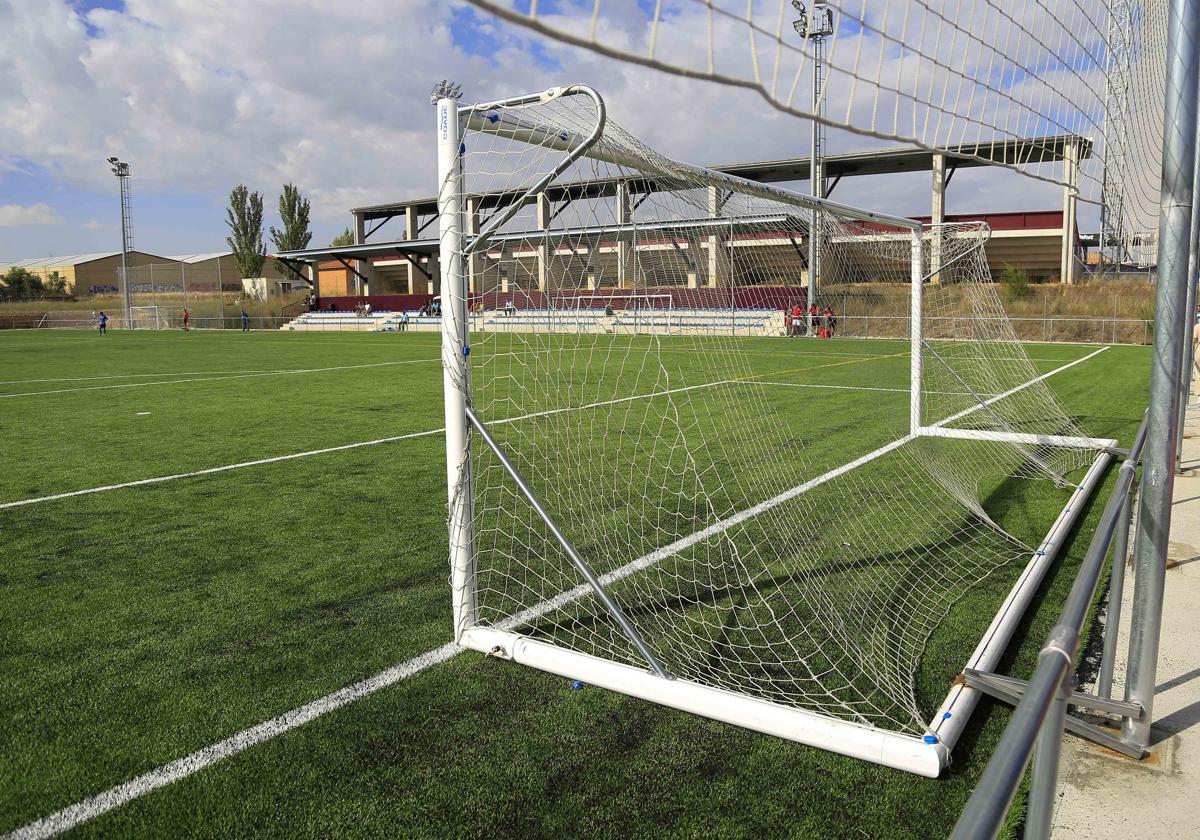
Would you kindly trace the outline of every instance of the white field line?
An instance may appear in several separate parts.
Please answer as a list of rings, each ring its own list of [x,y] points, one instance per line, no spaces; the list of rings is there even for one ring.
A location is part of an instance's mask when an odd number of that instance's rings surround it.
[[[418,364],[441,361],[439,359],[404,360],[302,369],[287,369],[261,373],[251,373],[213,376],[198,378],[181,378],[144,382],[114,384],[24,392],[7,394],[0,394],[0,399],[20,397],[40,396],[112,389],[123,389],[162,385],[169,385],[250,378],[317,373],[388,366]]]
[[[444,433],[444,427],[435,429],[393,436],[225,465],[198,470],[119,483],[0,503],[0,510],[109,491],[149,485],[175,480],[214,474],[250,467],[378,445]],[[503,425],[524,420],[570,412],[579,411],[728,384],[742,384],[743,380],[721,380],[712,382],[661,390],[632,396],[574,406],[570,406],[525,414],[493,421],[491,425]]]
[[[92,381],[118,379],[130,379],[154,377],[194,376],[264,373],[273,373],[286,369],[271,369],[269,370],[214,370],[195,372],[164,372],[133,374],[126,374],[80,377],[72,377],[14,380],[0,381],[0,385],[13,385],[47,383]]]
[[[235,734],[227,738],[47,816],[4,835],[5,840],[37,840],[61,833],[156,790],[192,775],[223,760],[305,724],[336,709],[363,698],[453,657],[463,650],[452,642],[415,657],[375,675]]]
[[[66,831],[149,793],[183,779],[263,742],[297,728],[321,716],[452,658],[463,650],[453,643],[449,643],[250,728],[24,826],[4,836],[5,840],[39,840]],[[608,585],[727,530],[835,478],[895,450],[914,439],[910,433],[857,459],[634,560],[600,577],[601,585]],[[513,616],[497,625],[498,629],[511,630],[587,595],[591,590],[585,583]],[[1043,379],[1095,355],[1087,356],[1038,378]]]
[[[1108,349],[1106,345],[1082,357],[1041,375],[1003,393],[990,398],[978,404],[932,424],[930,428],[940,428],[971,414],[992,403],[1017,393],[1034,384],[1091,359]]]

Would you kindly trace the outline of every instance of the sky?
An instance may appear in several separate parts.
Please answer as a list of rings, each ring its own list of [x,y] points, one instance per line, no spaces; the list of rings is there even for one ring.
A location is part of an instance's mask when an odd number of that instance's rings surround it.
[[[434,195],[435,152],[429,90],[443,77],[462,83],[465,99],[487,99],[581,81],[601,90],[611,116],[652,147],[675,159],[707,164],[808,155],[810,123],[770,108],[757,94],[606,59],[584,50],[534,38],[454,0],[0,0],[0,252],[0,261],[120,249],[118,191],[105,159],[116,154],[132,167],[134,247],[160,255],[224,250],[229,190],[241,182],[264,195],[268,225],[279,224],[275,210],[281,185],[291,181],[312,201],[314,245],[322,245],[350,224],[349,207]],[[1061,188],[1005,171],[970,169],[957,173],[946,195],[949,213],[1062,209]],[[833,197],[886,212],[920,215],[930,212],[928,173],[844,180]],[[880,144],[845,132],[829,132],[829,151],[855,151]],[[1081,207],[1081,229],[1096,227]]]

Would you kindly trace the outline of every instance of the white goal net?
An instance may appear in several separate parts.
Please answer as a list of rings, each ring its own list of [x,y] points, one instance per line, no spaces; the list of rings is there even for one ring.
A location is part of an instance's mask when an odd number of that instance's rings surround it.
[[[982,250],[989,231],[980,223],[924,228],[913,222],[827,202],[815,206],[809,198],[670,161],[641,144],[607,116],[596,92],[577,86],[475,107],[438,102],[451,546],[457,640],[468,646],[629,693],[918,772],[937,774],[950,738],[916,691],[917,672],[929,637],[965,593],[998,570],[1053,552],[1036,537],[1008,532],[993,520],[987,497],[1011,479],[1043,480],[1067,501],[1088,489],[1080,474],[1098,444],[1078,429],[1013,335],[989,278]],[[823,240],[822,282],[889,282],[916,287],[910,339],[846,347],[789,329],[792,310],[806,312],[807,238],[814,228]],[[611,320],[620,312],[673,322],[670,330],[582,329],[575,320],[531,318],[529,328],[467,333],[466,298],[497,294],[500,260],[523,261],[544,304]],[[484,224],[472,214],[481,197],[508,197]],[[818,304],[820,330],[837,335],[837,315]],[[756,318],[768,326],[755,334],[730,327]]]
[[[169,321],[156,304],[147,306],[134,306],[129,308],[129,314],[130,328],[137,330],[160,330],[169,328]]]
[[[1113,260],[1139,262],[1151,257],[1157,228],[1167,40],[1167,0],[1031,0],[1019,3],[948,0],[808,0],[799,11],[789,0],[658,0],[642,3],[614,0],[514,3],[509,0],[470,0],[476,7],[525,28],[497,34],[522,46],[522,36],[539,37],[539,48],[556,57],[577,45],[628,63],[754,91],[778,110],[870,137],[939,150],[1001,166],[1078,191],[1079,200],[1102,207],[1103,249]],[[816,101],[809,95],[816,66],[823,67]],[[829,21],[827,37],[811,38],[816,21]]]

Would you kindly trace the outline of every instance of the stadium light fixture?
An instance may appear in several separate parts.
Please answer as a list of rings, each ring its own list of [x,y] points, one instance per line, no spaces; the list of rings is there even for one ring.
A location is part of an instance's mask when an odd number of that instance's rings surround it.
[[[431,104],[435,104],[441,99],[446,98],[456,100],[460,99],[462,94],[462,85],[444,79],[434,85],[430,95],[430,100]]]
[[[132,328],[130,287],[128,275],[128,254],[132,249],[131,203],[129,186],[130,166],[113,155],[107,159],[113,175],[117,177],[119,182],[122,241],[121,286],[126,328]]]
[[[823,112],[825,73],[825,38],[833,34],[833,14],[825,2],[814,2],[810,14],[802,0],[791,0],[798,17],[792,24],[798,34],[812,43],[813,55],[811,110],[813,117],[812,138],[810,160],[810,194],[816,199],[822,200],[826,197],[823,165],[824,145],[824,126],[820,119]],[[820,221],[818,209],[815,205],[810,216],[807,301],[810,305],[816,301],[818,289],[820,262]],[[808,332],[812,331],[813,325],[811,314],[806,316]]]

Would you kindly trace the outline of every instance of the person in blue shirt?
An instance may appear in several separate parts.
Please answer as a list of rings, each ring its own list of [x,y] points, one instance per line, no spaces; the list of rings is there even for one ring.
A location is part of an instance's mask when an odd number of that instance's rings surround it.
[[[98,322],[99,334],[104,335],[107,333],[107,326],[108,316],[101,310],[98,316]]]
[[[241,310],[242,332],[249,332],[249,316],[247,312],[243,309]]]

